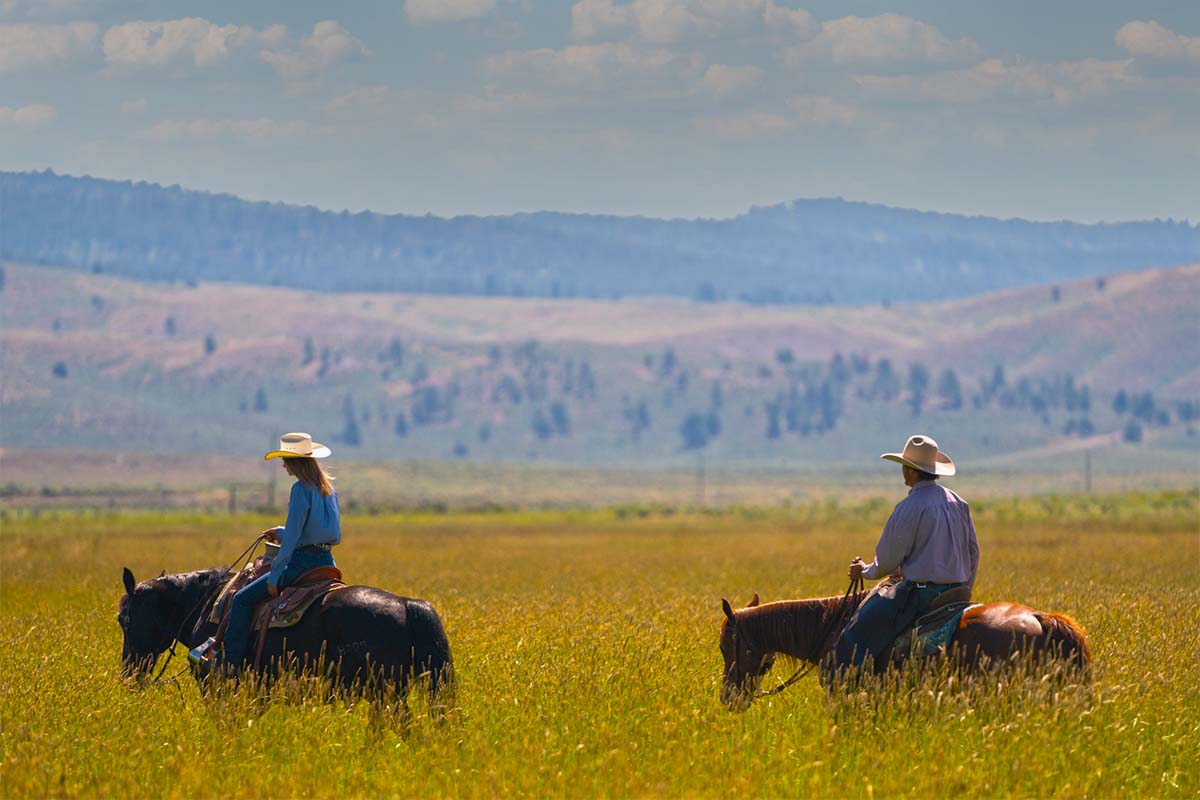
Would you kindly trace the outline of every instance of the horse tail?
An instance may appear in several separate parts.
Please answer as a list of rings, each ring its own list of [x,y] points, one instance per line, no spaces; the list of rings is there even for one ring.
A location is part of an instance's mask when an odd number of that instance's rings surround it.
[[[1087,670],[1092,658],[1084,629],[1079,623],[1065,614],[1041,612],[1035,614],[1045,633],[1040,643],[1039,650],[1049,650],[1056,656],[1066,658],[1077,667]]]
[[[441,621],[433,607],[428,602],[409,599],[406,603],[406,616],[413,655],[412,669],[415,675],[428,674],[430,699],[447,708],[454,703],[454,682],[450,646]]]

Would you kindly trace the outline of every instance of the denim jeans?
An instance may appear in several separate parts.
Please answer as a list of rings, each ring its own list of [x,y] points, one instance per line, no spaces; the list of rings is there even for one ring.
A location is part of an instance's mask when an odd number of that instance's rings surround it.
[[[860,668],[868,654],[873,658],[878,658],[903,630],[915,621],[943,591],[961,584],[918,583],[903,579],[891,592],[873,594],[861,606],[841,635],[835,647],[835,664],[840,667]]]
[[[223,640],[224,655],[222,661],[228,667],[236,671],[242,667],[247,645],[247,639],[254,609],[269,596],[268,587],[269,574],[264,574],[245,586],[235,594],[231,605],[230,618]],[[331,551],[319,548],[296,548],[280,580],[278,588],[283,589],[308,570],[320,566],[335,566]]]

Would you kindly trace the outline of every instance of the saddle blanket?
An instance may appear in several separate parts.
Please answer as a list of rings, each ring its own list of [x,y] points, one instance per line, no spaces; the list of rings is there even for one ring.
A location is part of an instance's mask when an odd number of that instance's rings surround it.
[[[344,587],[340,571],[331,567],[321,567],[304,574],[299,580],[305,581],[285,588],[274,598],[269,598],[255,615],[255,629],[261,627],[263,619],[269,617],[267,624],[268,628],[284,628],[296,625],[313,604],[321,600],[331,592]],[[313,574],[328,570],[323,575]]]
[[[941,607],[920,617],[913,626],[899,635],[893,646],[893,652],[898,656],[909,654],[932,656],[942,653],[950,643],[964,613],[968,610],[982,604],[966,602],[954,602]]]

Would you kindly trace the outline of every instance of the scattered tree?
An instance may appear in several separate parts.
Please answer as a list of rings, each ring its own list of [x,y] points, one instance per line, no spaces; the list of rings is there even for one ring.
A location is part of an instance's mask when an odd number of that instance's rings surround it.
[[[356,416],[353,401],[350,396],[345,396],[343,403],[343,412],[344,422],[341,434],[341,441],[347,445],[353,447],[359,446],[361,442],[361,435]]]
[[[1126,443],[1138,443],[1142,441],[1143,435],[1142,426],[1135,420],[1129,420],[1125,426],[1123,432],[1123,438]]]
[[[57,361],[52,368],[52,376],[59,379],[65,379],[68,375],[67,365],[61,361]]]
[[[709,427],[706,415],[700,412],[691,412],[685,417],[680,431],[685,449],[697,449],[705,447],[709,440]]]
[[[168,336],[174,336],[176,332],[176,322],[174,316],[169,316],[165,318],[164,325],[165,334]]]
[[[555,433],[560,436],[569,436],[571,429],[571,422],[566,405],[561,401],[554,401],[550,407],[550,414]]]
[[[554,430],[552,425],[543,410],[539,407],[534,412],[531,420],[531,424],[533,431],[539,440],[548,440],[553,434]]]
[[[268,411],[268,406],[264,387],[259,387],[256,392],[254,400],[254,412],[261,413]]]
[[[938,383],[938,393],[944,409],[957,410],[962,407],[962,391],[956,374],[953,369],[947,368],[940,377]]]
[[[402,367],[405,355],[405,349],[403,344],[399,338],[393,338],[390,343],[386,355],[387,360],[397,367]]]
[[[204,347],[205,355],[208,356],[212,355],[217,349],[217,344],[214,336],[210,333],[205,336],[204,343]]]
[[[1121,415],[1125,414],[1129,409],[1129,401],[1127,393],[1124,389],[1119,389],[1115,395],[1113,401],[1112,406],[1114,413]]]

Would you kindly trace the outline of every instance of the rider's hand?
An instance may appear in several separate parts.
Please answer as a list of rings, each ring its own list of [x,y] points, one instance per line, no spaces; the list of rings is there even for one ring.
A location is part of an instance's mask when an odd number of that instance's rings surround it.
[[[270,597],[276,597],[278,594],[278,588],[273,584],[268,583],[267,587],[268,593]]]
[[[849,568],[848,575],[851,579],[856,579],[861,578],[867,565],[861,558],[855,557],[851,563]]]
[[[266,537],[268,541],[274,542],[278,542],[278,529],[274,527],[262,531],[262,535]]]

